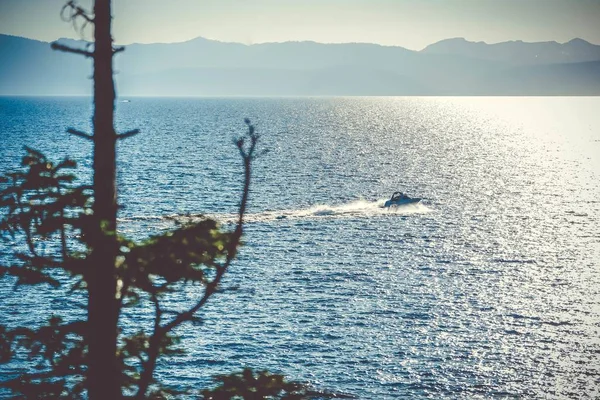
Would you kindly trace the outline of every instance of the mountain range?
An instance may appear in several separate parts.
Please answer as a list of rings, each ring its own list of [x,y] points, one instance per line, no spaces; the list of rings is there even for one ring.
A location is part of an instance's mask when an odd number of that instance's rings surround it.
[[[530,43],[515,41],[492,44],[468,41],[462,38],[447,39],[428,46],[419,52],[400,47],[361,43],[329,44],[310,42],[291,42],[248,45],[197,38],[183,43],[158,44],[132,44],[116,56],[115,63],[117,89],[120,96],[215,96],[232,95],[261,96],[334,95],[600,95],[600,46],[575,38],[567,43],[547,42]],[[92,88],[90,78],[92,73],[91,60],[79,56],[52,51],[49,43],[0,34],[0,95],[90,95]],[[60,39],[60,43],[79,48],[91,46],[82,41]]]

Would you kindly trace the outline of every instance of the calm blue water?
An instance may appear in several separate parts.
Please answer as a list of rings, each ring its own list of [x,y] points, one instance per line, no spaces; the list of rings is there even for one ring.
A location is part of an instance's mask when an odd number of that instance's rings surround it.
[[[244,130],[243,118],[249,116],[263,135],[261,146],[270,151],[257,161],[244,249],[228,275],[225,286],[238,289],[219,294],[205,311],[205,325],[180,331],[188,353],[161,367],[159,374],[171,383],[204,387],[211,375],[248,366],[276,371],[320,387],[351,393],[362,399],[431,398],[598,398],[600,390],[600,98],[301,98],[151,99],[133,98],[130,103],[118,103],[118,130],[141,129],[142,133],[119,146],[121,231],[138,239],[169,226],[164,216],[207,213],[229,223],[239,197],[241,165],[231,139]],[[0,169],[3,173],[18,164],[25,143],[58,158],[70,154],[89,174],[91,145],[64,133],[66,126],[89,130],[91,106],[87,98],[0,98]],[[7,281],[0,281],[0,312],[10,324],[35,323],[50,311],[62,314],[73,312],[68,299],[38,288],[21,290],[16,297]],[[396,189],[425,199],[421,205],[387,212],[378,207]],[[147,312],[124,316],[127,330],[147,321]],[[172,304],[186,303],[197,294],[191,291],[179,294]],[[15,372],[5,365],[0,373]]]

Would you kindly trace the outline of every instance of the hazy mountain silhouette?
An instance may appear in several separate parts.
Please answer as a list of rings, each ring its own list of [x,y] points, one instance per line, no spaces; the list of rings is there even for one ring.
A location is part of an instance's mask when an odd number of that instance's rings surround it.
[[[122,96],[147,95],[161,96],[228,95],[513,95],[541,94],[564,95],[600,95],[600,47],[577,38],[563,45],[554,42],[540,43],[509,42],[490,45],[458,39],[445,40],[432,45],[419,52],[403,48],[370,44],[324,44],[312,42],[293,42],[250,45],[219,42],[201,38],[181,43],[165,44],[132,44],[116,58],[117,88]],[[91,93],[91,62],[81,57],[52,51],[47,43],[0,34],[0,94],[27,95],[74,95]],[[85,42],[66,40],[69,45],[83,47]]]
[[[49,43],[5,35],[0,35],[0,94],[31,95],[66,95],[91,94],[91,82],[89,78],[92,73],[92,66],[90,61],[73,55],[68,55],[54,51],[50,47]]]
[[[513,41],[494,44],[487,44],[483,42],[471,42],[461,38],[441,40],[427,47],[420,52],[430,54],[451,54],[506,63],[513,65],[548,64],[557,63],[572,63],[594,61],[600,60],[600,47],[578,38],[563,44],[558,43],[554,41],[546,42],[529,43],[521,41]]]

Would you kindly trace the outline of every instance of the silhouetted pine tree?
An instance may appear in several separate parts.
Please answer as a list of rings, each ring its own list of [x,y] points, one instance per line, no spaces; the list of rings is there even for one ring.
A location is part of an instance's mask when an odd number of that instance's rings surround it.
[[[178,338],[171,332],[181,324],[198,322],[198,312],[217,291],[223,277],[236,254],[242,235],[251,177],[251,168],[259,136],[247,119],[247,132],[235,141],[243,162],[244,182],[236,225],[232,231],[225,231],[212,218],[179,224],[175,229],[138,242],[122,237],[117,230],[116,146],[118,141],[136,134],[137,129],[118,135],[114,127],[114,108],[115,96],[112,61],[115,54],[124,49],[113,47],[111,33],[111,0],[95,0],[93,15],[70,0],[62,9],[62,17],[83,29],[88,23],[94,27],[94,44],[84,49],[72,48],[56,43],[51,44],[53,49],[82,55],[94,61],[94,100],[93,133],[89,134],[72,129],[67,131],[93,142],[93,186],[78,184],[72,170],[77,166],[69,158],[55,164],[39,152],[27,147],[21,171],[0,176],[0,231],[4,240],[23,243],[22,247],[17,246],[12,259],[0,267],[0,274],[6,282],[13,281],[16,288],[22,285],[48,285],[54,288],[69,287],[72,297],[84,300],[87,318],[78,320],[72,316],[51,316],[46,325],[39,327],[11,327],[0,325],[0,362],[26,362],[27,366],[22,373],[0,379],[0,387],[8,390],[17,398],[37,399],[62,398],[85,398],[99,400],[127,398],[154,399],[180,397],[194,392],[193,388],[169,387],[156,380],[155,371],[159,357],[182,352],[177,348]],[[212,390],[196,391],[197,396],[207,399],[294,399],[340,397],[311,391],[304,385],[285,381],[284,376],[246,370],[240,373],[216,377],[219,386]],[[130,335],[121,334],[120,317],[129,307],[153,307],[153,322],[149,328]],[[181,289],[186,285],[196,285],[202,289],[194,305],[183,311],[168,310],[165,305],[170,293]]]

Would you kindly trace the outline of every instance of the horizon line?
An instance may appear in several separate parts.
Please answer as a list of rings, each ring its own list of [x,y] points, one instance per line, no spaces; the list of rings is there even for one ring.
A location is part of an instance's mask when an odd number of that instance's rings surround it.
[[[508,43],[521,43],[530,44],[553,43],[563,45],[578,40],[582,41],[595,46],[600,46],[600,44],[593,43],[585,39],[579,37],[575,37],[562,43],[555,40],[537,41],[530,42],[519,39],[509,40],[499,42],[489,43],[485,41],[478,41],[467,39],[464,37],[452,37],[439,40],[435,42],[431,43],[419,50],[412,49],[398,45],[390,45],[371,42],[320,42],[312,40],[301,40],[271,41],[252,43],[251,44],[240,42],[226,41],[200,36],[185,40],[174,42],[132,42],[127,44],[115,42],[114,44],[121,46],[142,45],[165,44],[179,44],[188,43],[199,39],[209,41],[226,44],[236,44],[249,47],[259,45],[295,43],[307,43],[327,45],[345,45],[356,44],[405,49],[411,51],[420,52],[431,46],[445,41],[454,40],[462,40],[466,42],[475,44],[494,45]],[[0,33],[2,35],[45,43],[50,43],[62,40],[70,40],[82,42],[94,43],[83,38],[77,39],[70,37],[62,37],[49,41],[5,33]]]

